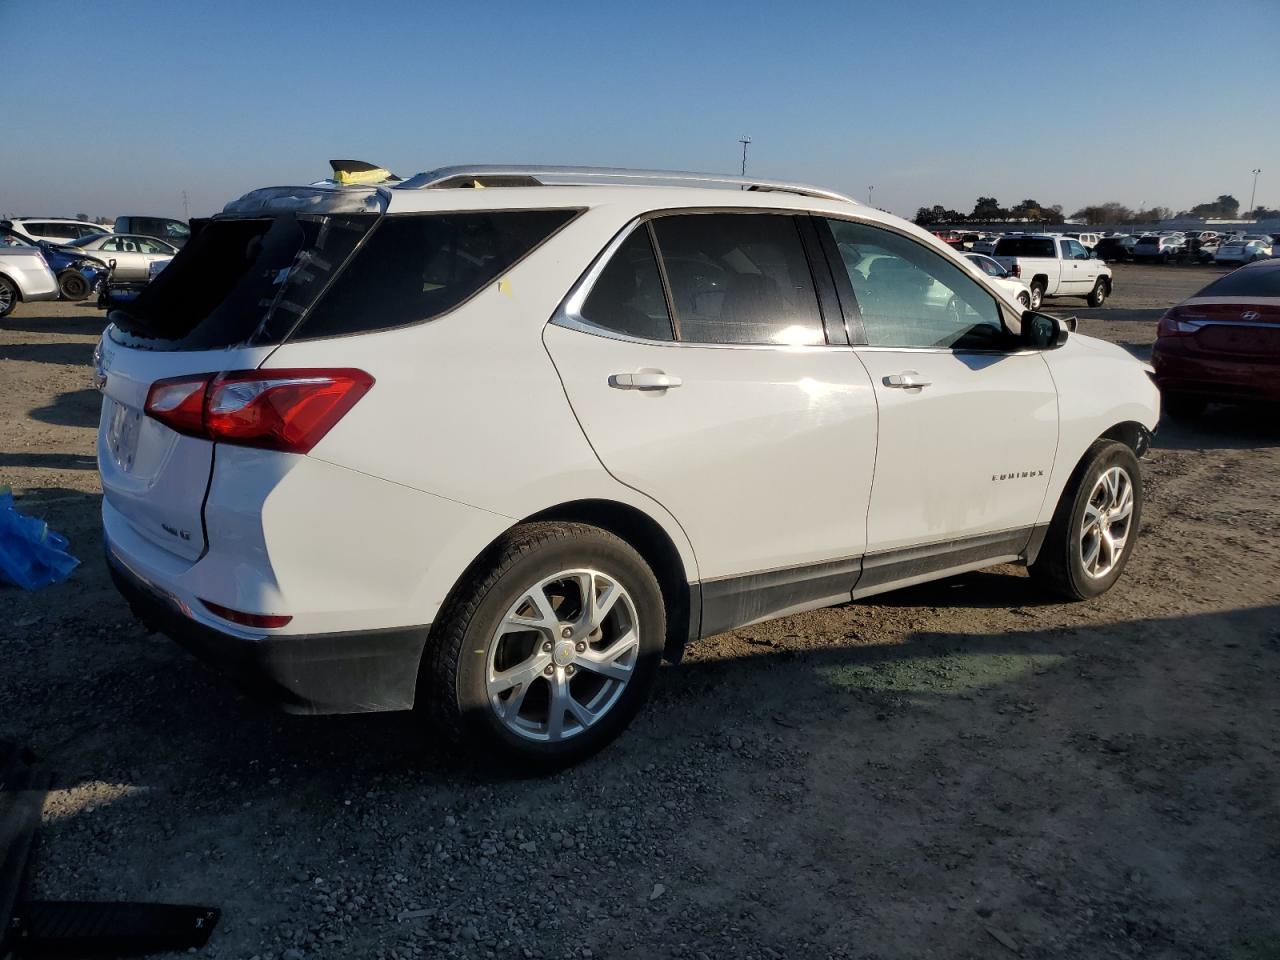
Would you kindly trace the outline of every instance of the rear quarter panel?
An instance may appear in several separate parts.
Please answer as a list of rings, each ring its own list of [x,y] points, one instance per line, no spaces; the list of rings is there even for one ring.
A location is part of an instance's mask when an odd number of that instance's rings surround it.
[[[635,506],[656,521],[674,542],[690,581],[698,577],[693,551],[678,523],[658,503],[618,482],[603,468],[574,415],[542,339],[543,328],[572,284],[626,221],[599,207],[588,211],[503,276],[454,311],[432,321],[385,332],[286,343],[265,362],[263,367],[359,367],[374,376],[375,385],[311,452],[308,456],[429,496],[427,503],[449,502],[481,510],[492,519],[474,523],[449,546],[457,561],[447,567],[426,561],[436,539],[453,534],[408,528],[409,538],[398,548],[403,561],[422,570],[423,581],[409,590],[417,606],[431,614],[466,565],[502,530],[530,515],[576,500],[603,499]],[[401,513],[415,508],[397,498],[382,502],[362,503],[362,510]]]

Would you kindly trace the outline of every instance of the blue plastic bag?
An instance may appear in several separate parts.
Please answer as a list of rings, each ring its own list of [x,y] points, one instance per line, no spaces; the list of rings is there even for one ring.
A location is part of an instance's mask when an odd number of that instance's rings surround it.
[[[65,579],[80,562],[66,551],[68,544],[66,538],[50,530],[44,521],[20,514],[15,507],[11,490],[3,486],[0,490],[0,582],[33,590]]]

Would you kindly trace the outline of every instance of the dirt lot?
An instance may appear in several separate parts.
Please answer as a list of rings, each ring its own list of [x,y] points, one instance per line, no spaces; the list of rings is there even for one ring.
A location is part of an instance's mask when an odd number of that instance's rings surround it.
[[[0,474],[27,509],[69,535],[83,565],[69,582],[32,595],[0,588],[0,734],[26,742],[61,772],[63,788],[50,797],[33,872],[34,893],[49,897],[138,898],[218,904],[226,913],[206,955],[237,958],[384,957],[868,958],[969,957],[1280,957],[1280,479],[1280,429],[1273,416],[1218,408],[1193,429],[1164,424],[1146,464],[1149,501],[1134,562],[1116,590],[1091,604],[1044,603],[1019,568],[1002,568],[724,635],[696,646],[683,666],[664,669],[655,700],[620,743],[584,766],[543,781],[505,779],[441,752],[408,716],[285,719],[246,700],[169,642],[138,629],[109,585],[100,555],[90,355],[103,320],[89,307],[31,304],[0,324]],[[1085,317],[1081,329],[1147,352],[1159,310],[1205,283],[1213,268],[1121,267],[1107,308],[1075,311],[1078,301],[1051,301],[1048,308]]]

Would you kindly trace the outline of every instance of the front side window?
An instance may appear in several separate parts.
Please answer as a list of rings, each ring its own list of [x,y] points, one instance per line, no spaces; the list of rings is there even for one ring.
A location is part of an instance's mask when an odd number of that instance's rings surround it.
[[[641,225],[630,234],[614,253],[596,280],[580,311],[583,319],[602,327],[630,336],[654,340],[671,341],[674,337],[657,262],[652,248],[648,225]]]
[[[997,349],[1005,346],[1007,335],[996,300],[958,266],[921,244],[891,231],[846,221],[827,220],[857,301],[868,345],[884,347],[978,349]]]
[[[1087,250],[1078,241],[1069,239],[1062,241],[1066,258],[1076,260],[1085,260],[1089,259]]]
[[[659,216],[653,223],[658,249],[667,277],[678,334],[682,341],[701,343],[796,345],[822,344],[826,342],[814,284],[795,218],[788,214],[752,213],[712,213]]]

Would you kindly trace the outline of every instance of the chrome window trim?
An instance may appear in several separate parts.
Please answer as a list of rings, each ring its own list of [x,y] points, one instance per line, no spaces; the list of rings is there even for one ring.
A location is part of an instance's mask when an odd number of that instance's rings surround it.
[[[663,216],[724,213],[741,214],[768,214],[789,216],[812,215],[811,211],[802,209],[765,207],[737,208],[692,207],[688,208],[667,208],[647,212],[630,220],[601,252],[574,285],[548,322],[552,325],[621,342],[652,346],[684,348],[788,351],[851,350],[850,344],[816,344],[720,343],[678,340],[658,340],[637,337],[619,332],[587,320],[581,311],[595,283],[613,256],[636,230]],[[661,255],[655,245],[653,252],[656,260]],[[673,329],[677,319],[672,317]]]
[[[1280,324],[1274,323],[1247,321],[1196,319],[1185,319],[1179,318],[1179,322],[1199,328],[1214,326],[1227,326],[1236,327],[1280,330]]]

